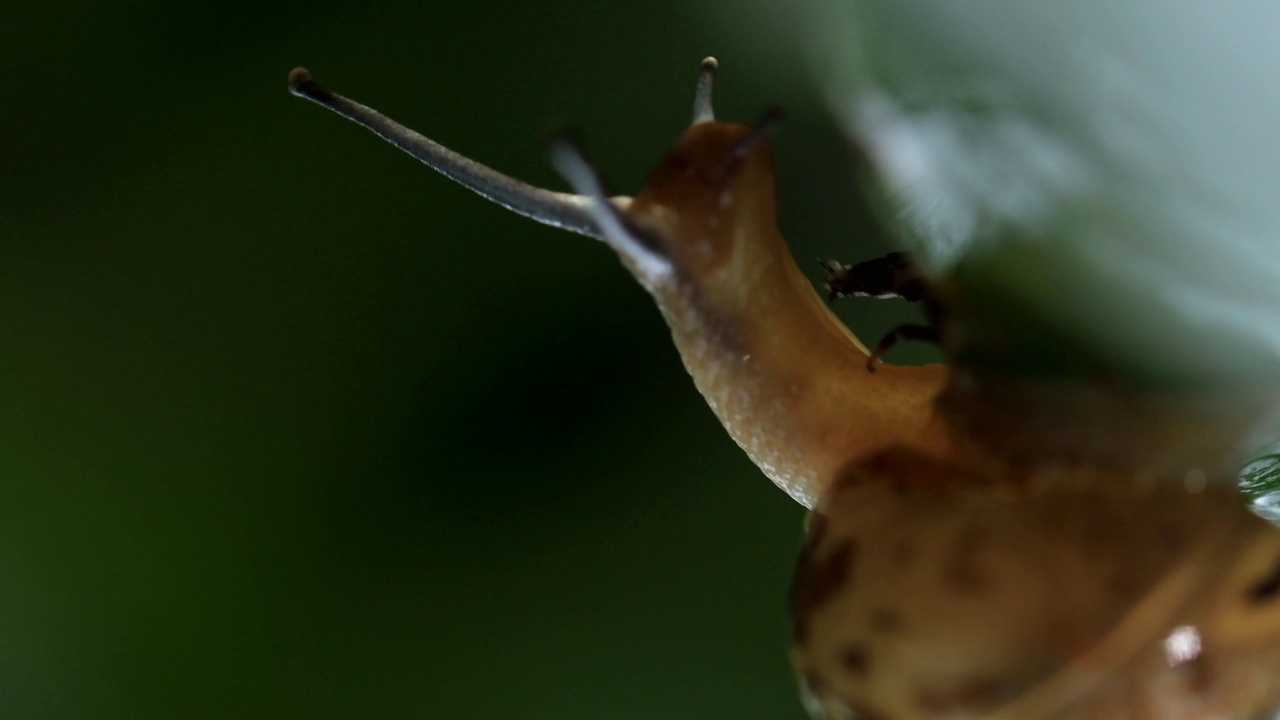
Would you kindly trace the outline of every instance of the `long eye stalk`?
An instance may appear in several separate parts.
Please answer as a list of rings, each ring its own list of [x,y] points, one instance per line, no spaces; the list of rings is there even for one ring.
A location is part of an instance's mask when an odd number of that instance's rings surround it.
[[[293,69],[289,76],[289,89],[295,95],[316,103],[351,121],[358,123],[440,173],[482,196],[514,212],[544,224],[602,240],[606,239],[590,207],[597,200],[581,195],[552,191],[527,184],[461,155],[389,118],[375,110],[331,91],[317,83],[306,68]],[[609,199],[616,207],[625,208],[630,198],[619,197]]]

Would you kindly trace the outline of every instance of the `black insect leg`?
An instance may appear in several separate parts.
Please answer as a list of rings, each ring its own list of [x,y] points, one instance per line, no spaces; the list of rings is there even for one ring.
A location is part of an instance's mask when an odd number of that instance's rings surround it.
[[[841,297],[899,298],[923,304],[928,325],[904,324],[895,328],[881,339],[871,351],[867,363],[867,370],[874,373],[881,363],[881,358],[888,350],[901,341],[925,341],[941,345],[942,308],[932,295],[924,275],[908,253],[896,252],[849,266],[833,261],[822,263],[827,272],[825,285],[828,301]]]
[[[940,343],[940,334],[937,328],[923,325],[911,324],[904,324],[896,327],[882,338],[871,351],[867,363],[867,372],[875,372],[881,363],[881,358],[888,350],[901,341],[905,340],[930,342],[936,344]]]

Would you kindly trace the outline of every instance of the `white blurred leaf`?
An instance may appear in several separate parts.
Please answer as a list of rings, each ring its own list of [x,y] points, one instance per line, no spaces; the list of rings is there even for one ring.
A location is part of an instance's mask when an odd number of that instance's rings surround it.
[[[1056,3],[958,2],[943,0],[806,0],[781,12],[777,3],[757,0],[757,16],[773,37],[792,37],[855,144],[876,162],[904,237],[936,273],[982,289],[977,305],[965,311],[995,323],[1035,322],[1109,365],[1146,377],[1199,383],[1280,378],[1280,142],[1275,138],[1280,112],[1280,85],[1272,77],[1280,61],[1280,4],[1151,0]]]

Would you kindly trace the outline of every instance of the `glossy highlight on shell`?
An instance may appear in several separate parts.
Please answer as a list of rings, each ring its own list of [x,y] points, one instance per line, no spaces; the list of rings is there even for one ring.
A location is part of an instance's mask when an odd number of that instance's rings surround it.
[[[908,367],[880,363],[886,341],[869,350],[835,316],[794,262],[777,227],[770,135],[782,116],[773,109],[751,126],[720,122],[711,107],[717,62],[709,57],[701,66],[691,121],[634,196],[611,196],[579,147],[563,137],[551,140],[551,159],[575,192],[539,189],[494,171],[321,86],[301,67],[289,75],[290,90],[364,126],[441,173],[516,213],[606,242],[654,299],[694,382],[730,435],[778,487],[813,511],[791,591],[792,657],[806,705],[818,719],[887,718],[1256,718],[1280,706],[1280,532],[1246,511],[1235,484],[1240,449],[1234,437],[1252,418],[1237,395],[1182,396],[1122,382],[1014,377],[979,361],[963,339],[965,288],[919,272],[900,254],[859,266],[829,265],[829,296],[889,295],[929,303],[933,324],[898,337],[938,340],[951,364]]]

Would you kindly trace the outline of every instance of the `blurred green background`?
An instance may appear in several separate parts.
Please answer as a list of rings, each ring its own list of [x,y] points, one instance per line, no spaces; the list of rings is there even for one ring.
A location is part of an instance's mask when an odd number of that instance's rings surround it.
[[[0,192],[0,424],[0,717],[11,718],[327,717],[448,718],[802,718],[786,662],[785,596],[803,512],[759,474],[723,433],[686,378],[655,309],[602,245],[531,224],[484,203],[353,126],[285,92],[286,72],[303,63],[324,83],[519,178],[559,186],[540,149],[544,132],[570,122],[584,129],[590,151],[619,191],[632,191],[688,118],[698,59],[716,53],[723,65],[716,107],[726,117],[753,118],[768,101],[787,105],[792,119],[776,139],[784,229],[800,258],[860,259],[884,250],[866,231],[843,146],[800,67],[792,68],[717,23],[716,12],[685,3],[497,2],[7,2],[1,27]],[[854,307],[853,327],[875,337],[911,310],[870,302]]]

